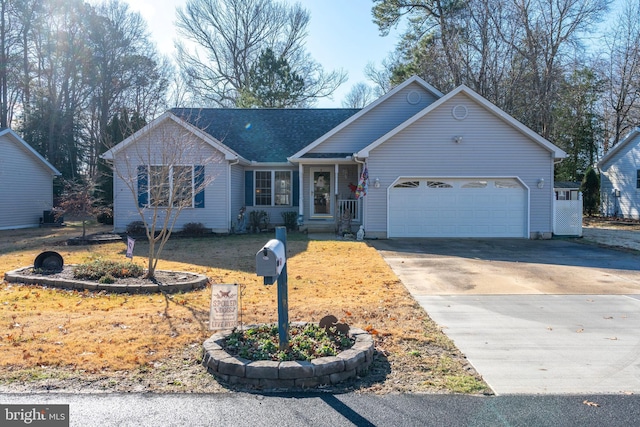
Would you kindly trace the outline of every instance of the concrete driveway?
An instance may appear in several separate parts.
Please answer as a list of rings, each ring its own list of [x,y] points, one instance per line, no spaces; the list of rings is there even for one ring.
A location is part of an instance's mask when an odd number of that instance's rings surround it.
[[[410,292],[432,318],[455,343],[497,394],[537,393],[542,394],[573,393],[640,393],[640,256],[637,252],[615,250],[592,244],[581,244],[570,240],[462,239],[405,239],[371,241]]]

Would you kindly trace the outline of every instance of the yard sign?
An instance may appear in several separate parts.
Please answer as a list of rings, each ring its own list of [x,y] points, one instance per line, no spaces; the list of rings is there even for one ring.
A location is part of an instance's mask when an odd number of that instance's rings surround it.
[[[135,239],[131,238],[132,237],[127,236],[127,244],[126,257],[130,258],[131,259],[133,258],[133,254],[135,242]]]
[[[212,296],[210,310],[209,330],[215,330],[232,329],[236,327],[238,323],[238,284],[212,284]]]

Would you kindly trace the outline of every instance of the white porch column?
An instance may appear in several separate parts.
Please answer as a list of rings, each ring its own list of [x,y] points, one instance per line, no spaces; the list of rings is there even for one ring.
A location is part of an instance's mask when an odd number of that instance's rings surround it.
[[[336,163],[334,166],[334,195],[337,196],[339,195],[339,187],[338,183],[339,173],[339,164]]]
[[[304,168],[302,163],[298,163],[299,171],[299,215],[304,215],[304,202],[305,204],[304,197],[304,181],[303,170]]]

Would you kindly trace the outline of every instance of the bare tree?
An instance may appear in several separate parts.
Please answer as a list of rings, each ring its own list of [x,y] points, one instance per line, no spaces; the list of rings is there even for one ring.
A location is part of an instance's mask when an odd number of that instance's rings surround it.
[[[434,68],[427,69],[430,82],[444,90],[455,87],[463,83],[463,73],[460,68],[463,64],[459,47],[461,29],[458,24],[458,17],[469,7],[467,2],[461,2],[442,0],[374,0],[374,5],[372,10],[374,22],[378,25],[381,35],[388,35],[391,28],[397,26],[402,19],[406,18],[407,28],[398,47],[407,63],[396,65],[395,75],[391,78],[395,84],[405,79],[408,74],[415,74],[417,69],[425,66],[434,65]],[[439,77],[441,81],[434,81]],[[424,59],[431,58],[430,62]],[[409,65],[406,69],[403,65]]]
[[[63,184],[64,189],[59,202],[58,207],[61,214],[74,216],[82,220],[83,231],[82,236],[83,240],[86,236],[86,222],[100,213],[103,209],[99,206],[100,200],[96,197],[97,189],[95,182],[89,179],[78,179],[76,180],[65,180]]]
[[[32,41],[31,49],[35,66],[30,99],[29,116],[25,121],[22,129],[25,139],[61,172],[65,178],[74,179],[80,175],[85,154],[84,135],[81,131],[81,124],[85,116],[84,108],[93,88],[87,84],[89,80],[91,56],[87,45],[88,33],[84,24],[90,15],[91,8],[80,0],[60,2],[47,2],[43,4],[43,17]]]
[[[395,68],[399,61],[397,57],[398,53],[397,52],[391,54],[383,60],[380,68],[377,68],[374,62],[369,62],[366,66],[364,72],[365,76],[374,84],[373,89],[375,97],[380,97],[392,89],[391,83],[392,77],[392,69]]]
[[[552,112],[566,63],[580,47],[580,35],[593,29],[608,9],[609,0],[471,0],[463,2],[439,0],[374,0],[374,19],[383,34],[403,18],[407,18],[408,27],[398,48],[402,60],[392,65],[391,83],[402,81],[412,74],[419,74],[440,90],[446,92],[461,84],[465,84],[510,113],[545,137],[549,137],[553,119]]]
[[[38,13],[41,5],[31,4],[34,0],[0,0],[0,128],[11,126],[15,116],[14,112],[16,105],[24,109],[23,86],[21,79],[21,71],[26,54],[25,41],[30,36],[30,28],[35,20],[34,16]]]
[[[572,51],[568,50],[578,48],[580,43],[579,34],[593,29],[595,24],[602,20],[611,0],[536,0],[530,1],[512,0],[505,10],[511,23],[507,32],[502,32],[503,41],[509,44],[519,56],[519,65],[526,68],[519,73],[524,77],[524,85],[530,90],[522,99],[522,111],[530,111],[531,113],[525,123],[548,139],[552,130],[552,110],[562,77],[564,61]]]
[[[8,52],[10,44],[9,39],[9,0],[0,0],[0,128],[7,128],[8,104],[8,60],[9,56]]]
[[[16,89],[19,93],[19,98],[23,111],[21,117],[23,126],[27,128],[31,113],[31,101],[32,83],[36,77],[36,73],[38,61],[34,59],[33,52],[37,44],[38,34],[42,26],[42,22],[45,17],[45,6],[43,0],[20,0],[13,2],[14,8],[14,15],[12,18],[16,25],[20,25],[20,38],[19,47],[21,59],[21,65],[16,67],[16,71],[20,73]]]
[[[604,152],[614,146],[634,127],[640,122],[640,22],[638,18],[640,14],[640,0],[627,0],[625,6],[613,21],[610,32],[606,37],[605,66],[605,75],[607,82],[607,86],[604,104],[605,127]]]
[[[109,0],[97,5],[94,10],[88,23],[90,48],[93,53],[92,94],[89,104],[90,118],[90,147],[87,160],[89,173],[93,177],[97,172],[97,160],[98,156],[119,141],[110,141],[107,129],[108,124],[112,117],[125,107],[143,117],[153,117],[158,109],[157,103],[164,98],[170,68],[166,68],[149,39],[146,23],[139,13],[131,11],[126,4],[116,0]]]
[[[291,6],[272,0],[189,0],[184,8],[178,10],[177,27],[179,33],[188,43],[178,43],[178,61],[184,78],[196,98],[222,106],[235,106],[240,95],[246,88],[251,67],[263,52],[270,48],[277,57],[286,60],[292,71],[303,79],[305,84],[304,96],[300,101],[301,105],[313,103],[316,99],[331,95],[347,78],[343,71],[326,72],[309,55],[303,46],[310,14],[298,4]]]
[[[217,166],[225,159],[218,151],[205,149],[201,140],[195,135],[168,119],[160,125],[143,129],[127,147],[117,153],[112,160],[116,181],[116,191],[122,190],[132,203],[144,225],[149,245],[147,278],[153,279],[163,248],[170,237],[181,213],[188,208],[204,207],[205,188],[216,178]]]
[[[342,102],[342,106],[346,108],[363,108],[375,99],[374,92],[373,88],[365,83],[360,82],[355,84]]]

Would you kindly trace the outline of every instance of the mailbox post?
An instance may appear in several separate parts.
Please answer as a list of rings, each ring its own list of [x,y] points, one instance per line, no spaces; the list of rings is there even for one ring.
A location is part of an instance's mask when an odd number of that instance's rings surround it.
[[[264,285],[272,285],[277,279],[278,307],[279,349],[282,351],[288,349],[289,333],[288,306],[288,293],[286,255],[286,227],[276,227],[276,239],[271,240],[260,250],[256,254],[256,274],[264,277]]]

